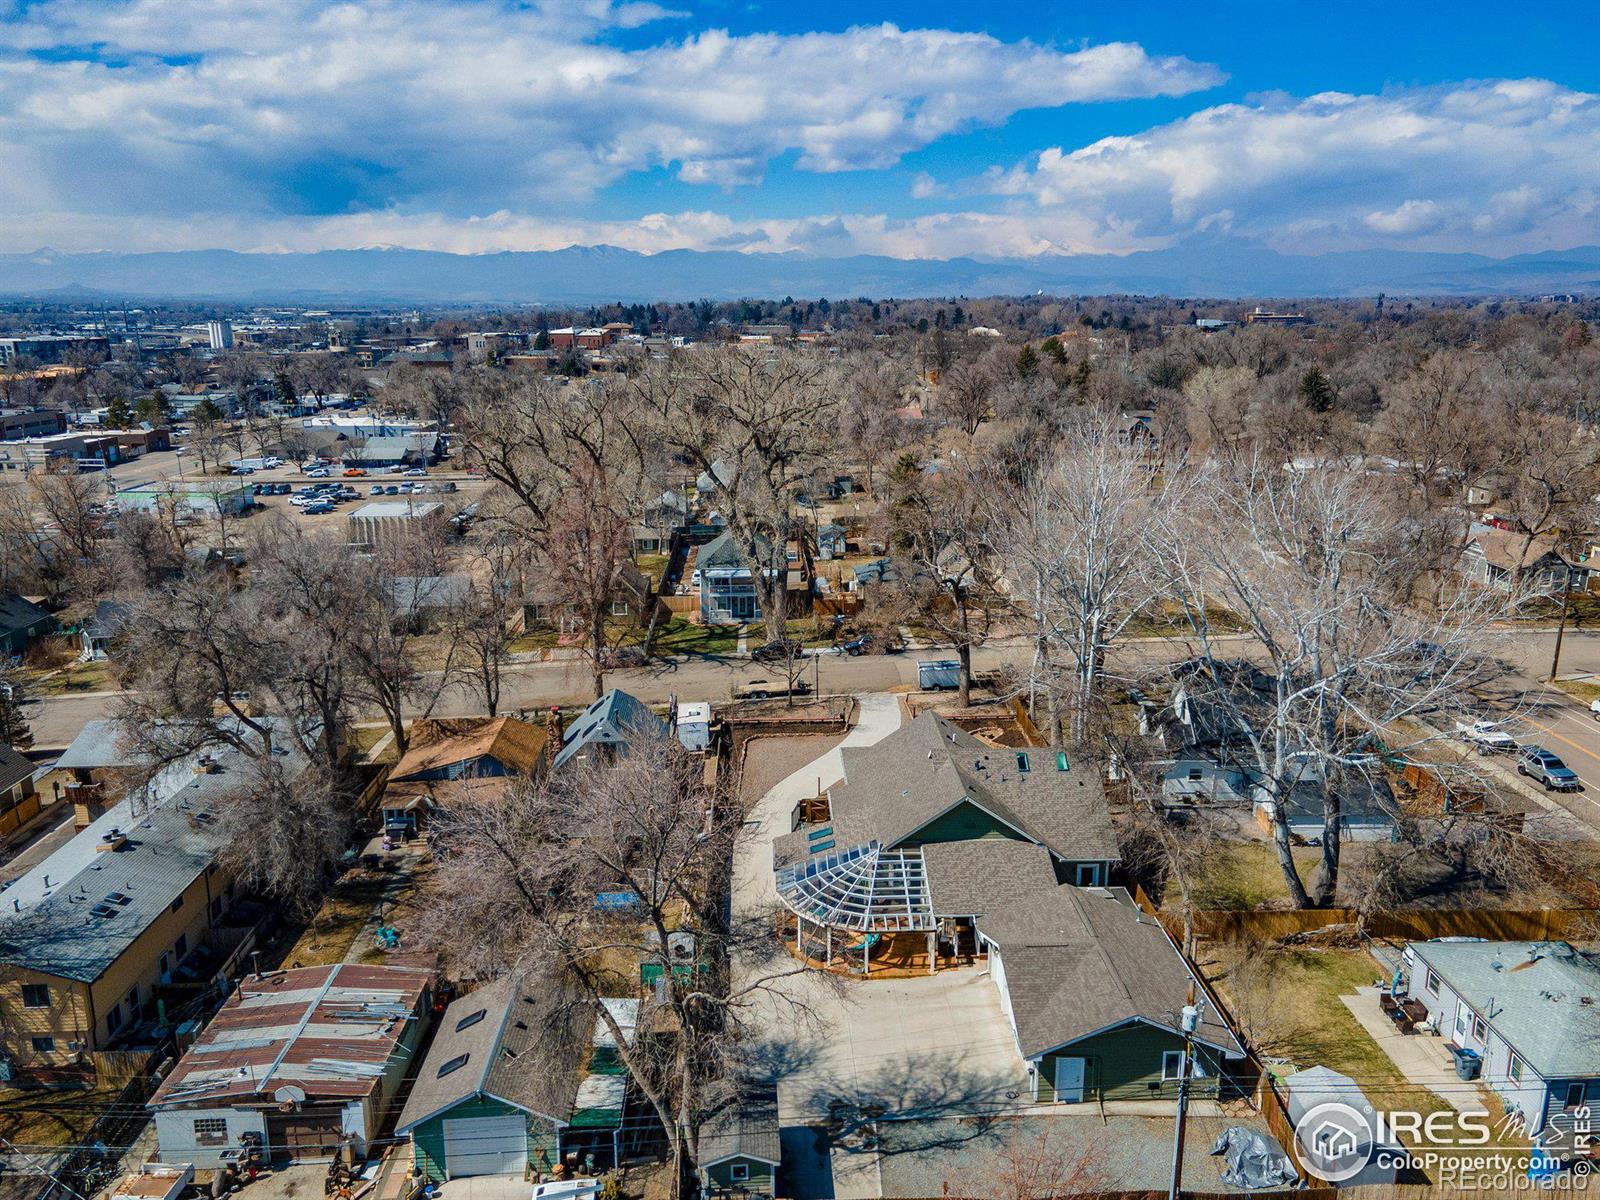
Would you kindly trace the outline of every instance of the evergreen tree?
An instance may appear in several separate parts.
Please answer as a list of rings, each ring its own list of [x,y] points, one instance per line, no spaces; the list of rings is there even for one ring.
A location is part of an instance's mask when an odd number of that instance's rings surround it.
[[[1332,385],[1325,374],[1318,367],[1312,367],[1302,375],[1298,390],[1300,395],[1313,412],[1324,413],[1331,408],[1335,397]]]

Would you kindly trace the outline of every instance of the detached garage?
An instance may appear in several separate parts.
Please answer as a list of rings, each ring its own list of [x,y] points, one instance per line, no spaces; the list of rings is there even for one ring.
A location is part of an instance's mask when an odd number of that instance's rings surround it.
[[[399,1120],[397,1134],[411,1137],[415,1165],[431,1183],[469,1176],[550,1173],[561,1158],[562,1131],[571,1125],[582,1073],[591,1050],[592,1016],[547,983],[507,978],[457,999],[446,1011]]]

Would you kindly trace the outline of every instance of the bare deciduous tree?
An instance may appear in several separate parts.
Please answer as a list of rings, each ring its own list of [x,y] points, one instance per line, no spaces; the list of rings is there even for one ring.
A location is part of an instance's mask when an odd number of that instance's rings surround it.
[[[1447,593],[1442,606],[1430,609],[1416,603],[1405,519],[1367,475],[1331,464],[1289,472],[1253,459],[1243,470],[1212,472],[1200,501],[1164,516],[1153,552],[1166,567],[1172,595],[1182,605],[1198,654],[1185,681],[1198,701],[1214,706],[1243,745],[1244,764],[1273,805],[1273,842],[1290,895],[1297,906],[1326,905],[1337,888],[1341,846],[1341,788],[1382,775],[1382,756],[1444,736],[1472,698],[1470,688],[1494,673],[1487,655],[1494,621],[1506,613],[1507,597],[1501,592],[1463,588]],[[1290,852],[1289,806],[1302,784],[1319,791],[1323,816],[1320,863],[1308,886]],[[1211,603],[1225,608],[1245,624],[1247,646],[1219,642],[1209,616]],[[1424,730],[1409,741],[1401,731],[1417,723]],[[1250,659],[1255,669],[1230,661],[1235,654]]]
[[[771,921],[731,929],[725,916],[725,872],[740,823],[736,812],[712,805],[698,760],[683,754],[672,739],[638,733],[620,759],[569,765],[536,785],[523,781],[499,797],[462,800],[442,815],[448,847],[425,900],[420,934],[447,955],[452,968],[468,977],[531,976],[577,994],[593,1018],[613,1034],[624,1066],[668,1133],[680,1183],[687,1183],[697,1160],[701,1123],[727,1084],[743,1012],[758,1001],[792,1003],[775,984],[808,968],[785,955],[773,959],[776,944]],[[640,963],[658,974],[653,1025],[671,1036],[631,1039],[619,1028],[605,998],[638,994]],[[729,986],[729,955],[758,947],[773,965]],[[629,897],[628,904],[596,903],[599,895]]]

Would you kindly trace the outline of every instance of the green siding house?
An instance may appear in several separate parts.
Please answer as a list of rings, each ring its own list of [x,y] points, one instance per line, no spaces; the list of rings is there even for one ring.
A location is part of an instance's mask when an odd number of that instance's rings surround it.
[[[462,997],[447,1008],[395,1130],[411,1139],[415,1167],[428,1182],[480,1175],[549,1176],[564,1159],[579,1168],[613,1163],[626,1092],[625,1078],[607,1025],[582,1016],[583,1008],[546,981],[505,978]],[[636,1000],[606,1001],[626,1033],[638,1015]]]
[[[739,1095],[703,1123],[699,1146],[699,1170],[702,1192],[707,1197],[775,1196],[781,1156],[777,1100],[775,1083],[747,1084]]]
[[[1041,1103],[1174,1097],[1183,1071],[1182,1011],[1192,990],[1204,997],[1187,964],[1158,922],[1142,913],[1123,890],[1062,887],[1039,895],[1036,904],[1007,907],[994,917],[981,919],[979,928],[1007,1020],[1032,1077],[1034,1098]],[[1215,1012],[1203,1008],[1188,1071],[1191,1095],[1226,1095],[1234,1068],[1246,1056],[1241,1042]]]
[[[32,641],[52,633],[57,629],[57,620],[43,609],[16,593],[0,593],[0,651],[10,655],[22,655]]]

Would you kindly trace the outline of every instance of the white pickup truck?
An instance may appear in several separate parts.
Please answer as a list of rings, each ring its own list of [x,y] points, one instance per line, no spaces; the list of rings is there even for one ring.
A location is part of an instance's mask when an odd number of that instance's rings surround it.
[[[1475,746],[1480,754],[1511,753],[1517,749],[1517,743],[1501,726],[1498,722],[1479,720],[1468,723],[1458,721],[1456,728],[1463,740]]]

